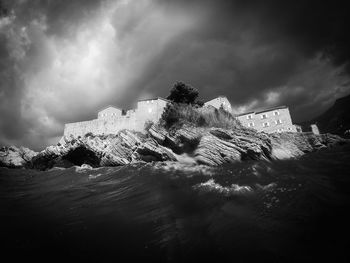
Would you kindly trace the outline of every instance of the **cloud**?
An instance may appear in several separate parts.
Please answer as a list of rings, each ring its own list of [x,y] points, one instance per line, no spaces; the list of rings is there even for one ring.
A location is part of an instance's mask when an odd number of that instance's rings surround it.
[[[334,99],[349,93],[348,66],[346,28],[344,22],[348,20],[340,6],[331,5],[331,7],[315,2],[313,7],[318,13],[305,3],[270,1],[215,1],[175,1],[85,0],[65,1],[19,0],[15,1],[4,1],[1,7],[0,30],[0,108],[1,112],[0,127],[0,144],[20,144],[39,149],[57,140],[62,133],[64,123],[94,118],[98,109],[107,104],[114,104],[126,108],[133,107],[137,99],[154,96],[166,96],[172,84],[179,79],[198,88],[203,99],[209,99],[221,94],[227,95],[237,112],[284,104],[289,105],[296,121],[313,117],[328,107]]]
[[[159,9],[150,1],[141,1],[137,3],[129,1],[101,2],[97,12],[77,12],[78,5],[59,7],[57,13],[51,16],[51,6],[36,6],[37,2],[33,6],[24,1],[17,5],[19,15],[25,6],[29,7],[32,16],[23,22],[23,17],[19,19],[15,10],[10,17],[2,18],[2,37],[7,41],[7,46],[3,48],[8,60],[5,64],[6,68],[10,65],[15,68],[12,73],[4,69],[3,73],[8,82],[2,85],[2,99],[8,101],[3,106],[1,125],[5,142],[23,141],[27,144],[33,141],[33,137],[45,138],[39,147],[46,145],[51,138],[62,134],[63,123],[95,117],[96,109],[108,103],[116,103],[128,107],[139,96],[144,96],[141,89],[134,84],[157,55],[171,41],[194,23],[193,19],[182,14]],[[89,13],[89,19],[84,19],[78,15]],[[59,14],[65,11],[69,7],[74,9],[67,14]],[[79,6],[86,10],[91,7]],[[12,123],[15,118],[19,123]]]

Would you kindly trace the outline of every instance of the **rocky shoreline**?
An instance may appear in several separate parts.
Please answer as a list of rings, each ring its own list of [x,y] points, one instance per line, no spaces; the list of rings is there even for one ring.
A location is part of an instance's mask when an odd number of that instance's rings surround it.
[[[12,146],[8,147],[0,147],[0,167],[17,168],[27,167],[28,165],[31,161],[38,153],[24,147],[19,147]]]
[[[349,141],[333,134],[326,134],[318,135],[307,133],[277,133],[273,134],[259,133],[251,129],[246,128],[230,130],[219,128],[194,127],[187,125],[170,131],[159,125],[153,125],[146,134],[137,133],[128,130],[124,130],[115,135],[96,136],[90,135],[76,138],[70,137],[63,137],[57,145],[50,146],[38,153],[23,147],[19,148],[13,146],[0,148],[0,166],[12,168],[28,168],[44,170],[54,167],[69,167],[76,165],[88,164],[94,167],[107,166],[117,166],[141,162],[166,161],[191,162],[195,164],[214,166],[235,162],[249,160],[267,160],[296,158],[306,153],[337,145],[349,143]]]

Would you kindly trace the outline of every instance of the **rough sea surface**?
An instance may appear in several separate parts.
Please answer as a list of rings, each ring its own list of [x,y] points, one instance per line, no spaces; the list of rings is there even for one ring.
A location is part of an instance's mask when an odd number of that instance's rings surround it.
[[[333,262],[349,262],[350,212],[350,150],[349,145],[308,154],[296,160],[264,162],[260,161],[248,161],[215,168],[174,163],[153,163],[92,169],[77,167],[66,169],[55,168],[48,171],[0,169],[0,216],[1,258],[7,262],[36,260],[33,262],[133,262],[208,262],[314,262],[318,260]]]

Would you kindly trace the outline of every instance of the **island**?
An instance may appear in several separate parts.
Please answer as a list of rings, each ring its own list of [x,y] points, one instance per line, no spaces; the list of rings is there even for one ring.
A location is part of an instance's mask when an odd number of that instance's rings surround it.
[[[0,148],[0,166],[15,168],[28,168],[44,170],[56,167],[68,167],[85,164],[93,167],[110,166],[118,166],[142,162],[171,161],[216,166],[228,163],[250,160],[267,160],[296,158],[306,153],[333,146],[347,143],[350,141],[337,135],[329,134],[320,134],[313,123],[312,132],[303,132],[298,125],[293,124],[288,107],[280,106],[258,111],[253,111],[237,115],[232,114],[232,107],[228,99],[224,96],[220,96],[204,103],[198,100],[198,90],[182,82],[176,82],[167,99],[159,97],[137,101],[137,109],[125,111],[114,106],[110,105],[100,110],[97,115],[97,119],[87,121],[65,124],[64,133],[60,141],[55,145],[50,146],[38,153],[23,147],[18,148],[14,146]]]

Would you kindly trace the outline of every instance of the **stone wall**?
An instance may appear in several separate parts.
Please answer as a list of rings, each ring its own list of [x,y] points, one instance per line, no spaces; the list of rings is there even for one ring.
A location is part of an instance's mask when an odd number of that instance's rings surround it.
[[[113,117],[101,119],[96,119],[88,121],[72,123],[65,124],[64,135],[67,136],[71,135],[76,136],[83,136],[88,133],[92,133],[96,135],[109,134],[116,134],[119,130],[126,129],[135,130],[135,117],[129,117],[124,116],[120,117]]]
[[[161,98],[156,99],[139,101],[137,105],[137,108],[135,112],[136,125],[135,126],[136,130],[141,131],[144,129],[144,126],[146,122],[151,121],[155,124],[160,119],[168,101]]]
[[[118,117],[122,116],[122,110],[113,106],[109,106],[105,108],[98,112],[98,119],[100,119],[104,118],[104,119],[112,117]]]
[[[313,133],[314,134],[319,135],[320,133],[317,125],[315,124],[311,124],[310,126]]]
[[[87,121],[72,123],[65,124],[64,132],[64,136],[72,135],[76,137],[79,136],[83,136],[88,133],[91,133],[96,135],[111,134],[115,134],[119,131],[125,129],[139,131],[141,132],[144,131],[145,124],[147,121],[151,121],[155,124],[160,119],[165,107],[166,107],[167,101],[160,98],[156,98],[156,99],[140,101],[138,102],[136,110],[129,110],[126,115],[122,115],[118,116],[118,112],[113,109],[108,109],[107,115],[100,115],[101,112],[105,113],[104,111],[100,111],[97,119]]]
[[[237,117],[244,126],[248,127],[253,128],[259,131],[263,131],[268,133],[279,132],[297,132],[296,128],[293,124],[288,107],[277,108],[272,110],[257,112],[253,112],[238,116]]]

